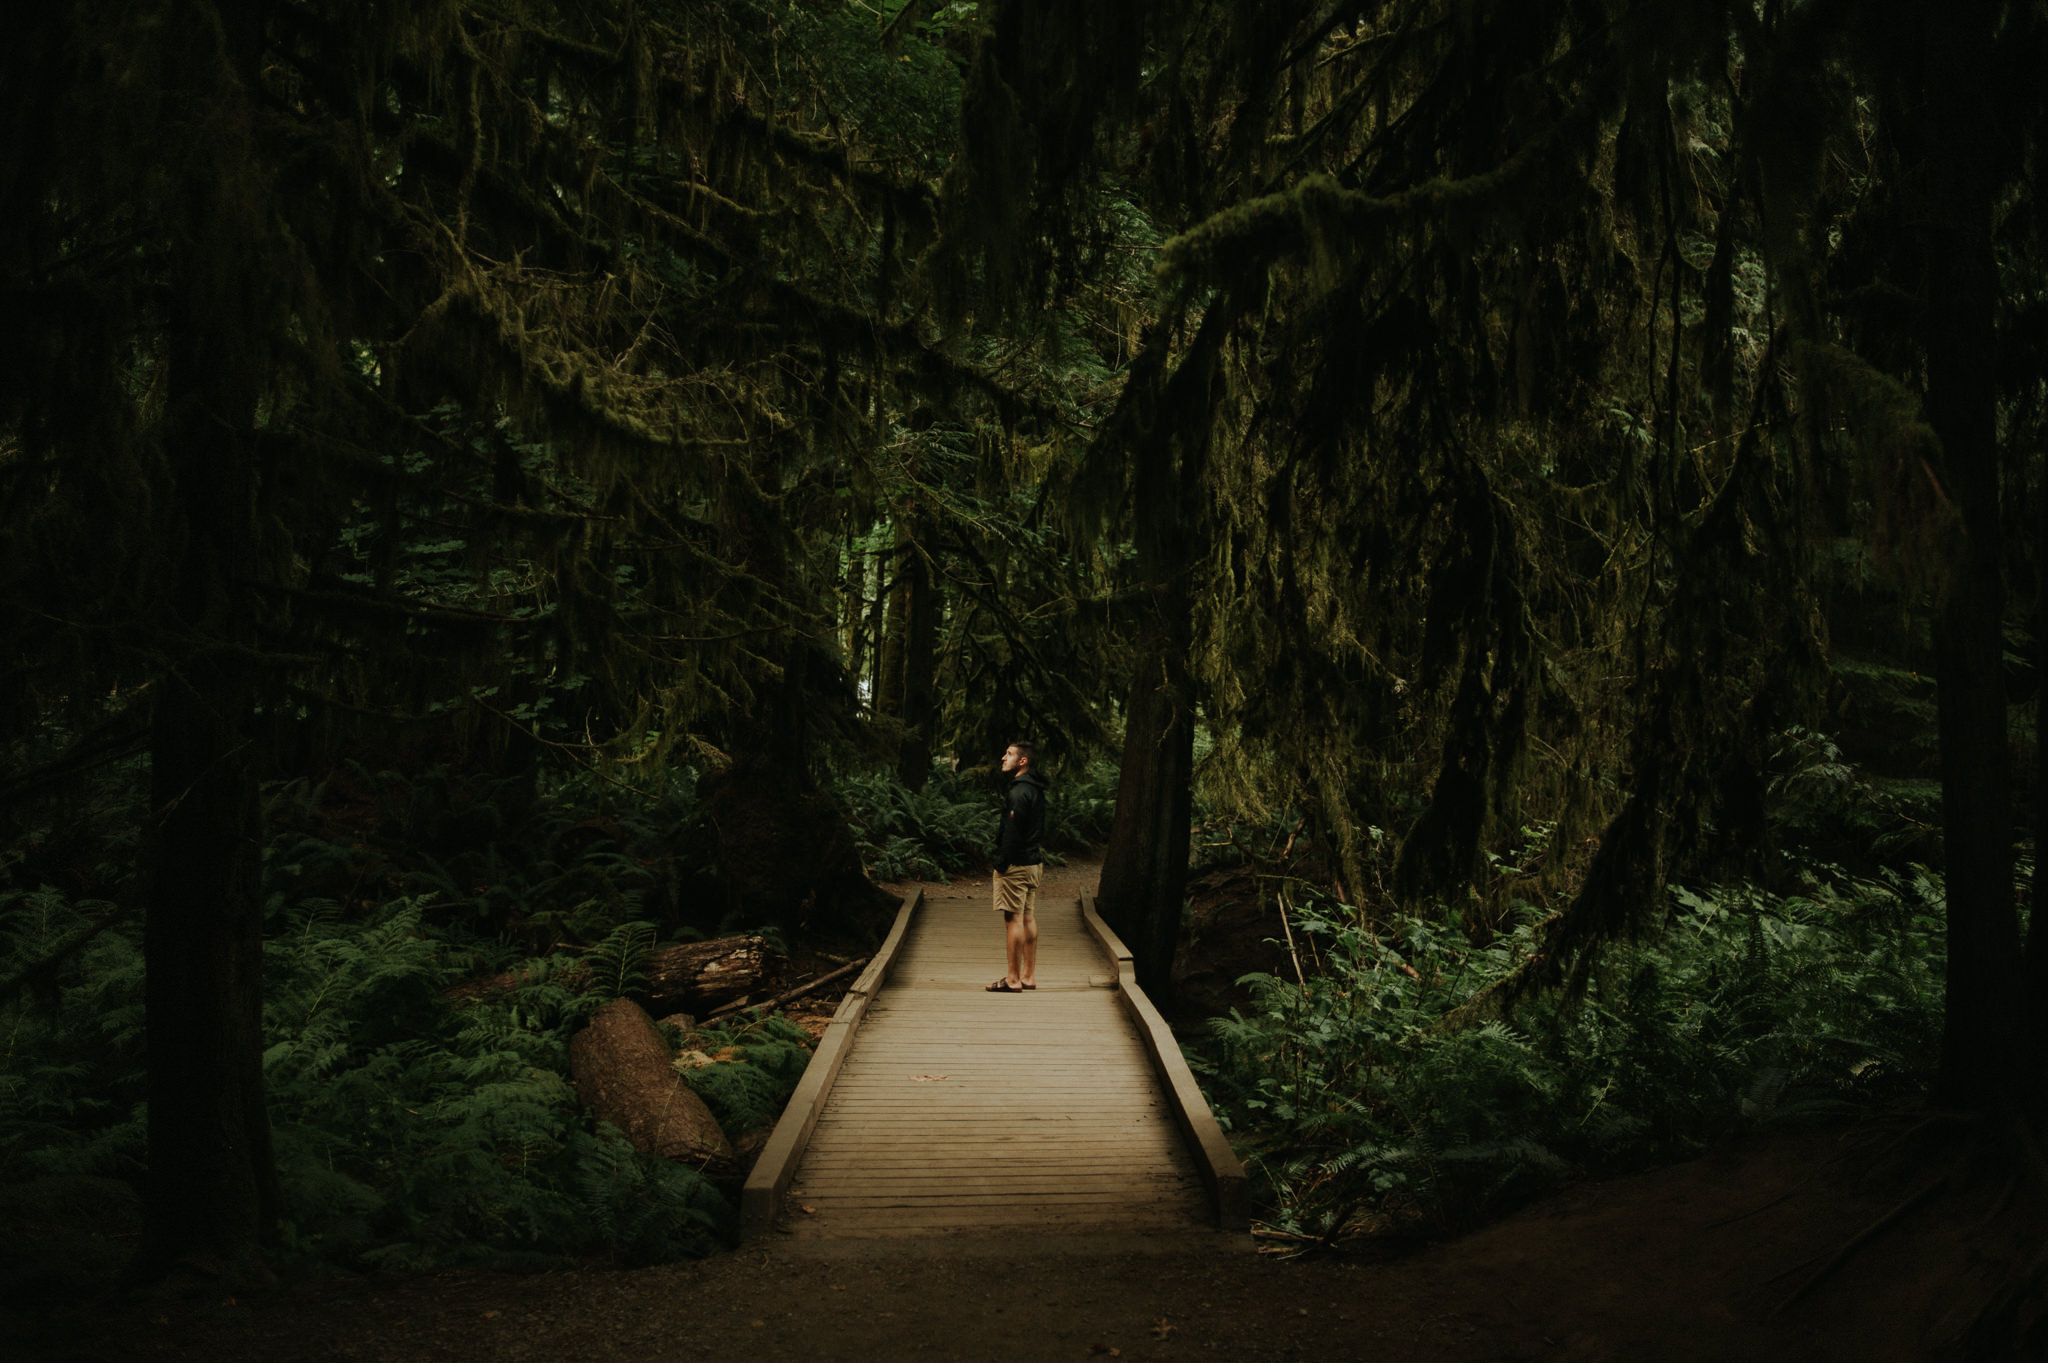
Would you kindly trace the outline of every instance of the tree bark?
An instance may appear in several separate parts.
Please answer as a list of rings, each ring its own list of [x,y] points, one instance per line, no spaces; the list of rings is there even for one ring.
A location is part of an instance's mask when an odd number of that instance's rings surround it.
[[[907,617],[904,637],[902,699],[903,734],[898,753],[898,773],[904,784],[914,791],[922,790],[930,776],[934,730],[938,711],[936,677],[938,628],[941,612],[940,591],[924,546],[918,542],[916,516],[906,507],[906,520],[912,529],[901,570],[907,580]]]
[[[601,1118],[619,1128],[638,1151],[662,1158],[695,1163],[731,1160],[732,1146],[705,1104],[674,1069],[670,1052],[647,1013],[629,1000],[619,999],[598,1010],[569,1043],[569,1069],[579,1097]]]
[[[2043,864],[2043,849],[2048,849],[2048,743],[2036,743],[2035,861],[2031,889],[2031,906],[2024,961],[2027,1034],[2033,1075],[2025,1085],[2032,1093],[2035,1116],[2048,1118],[2048,908],[2048,865]],[[2036,723],[2038,735],[2048,720],[2048,568],[2037,585],[2036,658]],[[2048,545],[2048,499],[2042,501],[2035,530],[2041,544]]]
[[[1147,655],[1132,685],[1114,817],[1103,866],[1099,898],[1104,919],[1131,951],[1139,985],[1158,1003],[1169,1001],[1185,897],[1189,847],[1195,710],[1186,665],[1185,610],[1178,631],[1169,626],[1164,639]]]
[[[1980,0],[1931,14],[1923,36],[1927,76],[1921,102],[1926,155],[1928,417],[1943,446],[1945,480],[1961,520],[1962,539],[1935,625],[1949,951],[1939,1093],[1945,1102],[1976,1109],[2007,1110],[2019,1103],[2026,1069],[2021,956],[2014,896],[2014,865],[2002,637],[2003,607],[1995,373],[1996,268],[1990,231],[1996,182],[1991,156],[1993,130],[1983,91],[1992,53],[1993,5]]]
[[[262,1078],[262,978],[261,817],[253,760],[254,674],[259,475],[254,427],[267,358],[268,302],[257,293],[267,223],[248,95],[262,41],[256,8],[247,3],[198,6],[174,26],[164,69],[173,75],[169,106],[194,119],[176,130],[183,181],[172,203],[164,431],[170,571],[165,626],[175,652],[154,695],[148,921],[145,927],[149,1178],[148,1219],[136,1272],[149,1275],[179,1258],[230,1259],[270,1239],[280,1210]]]
[[[875,713],[898,719],[903,714],[905,662],[908,643],[910,604],[909,569],[915,554],[905,513],[899,510],[895,525],[895,543],[887,558],[879,557],[878,603],[886,596],[886,613],[876,649]]]
[[[827,705],[846,703],[843,693],[835,696],[842,675],[832,650],[812,638],[782,636],[764,643],[750,669],[750,704],[733,716],[727,739],[731,763],[700,786],[702,808],[717,832],[729,923],[773,924],[787,931],[849,929],[880,939],[896,901],[868,881],[842,807],[818,787],[811,742],[813,713]],[[730,480],[720,507],[722,548],[768,595],[801,598],[785,527],[757,489],[780,482],[772,449],[762,447],[752,477]]]
[[[662,948],[650,952],[644,972],[649,1010],[659,1015],[679,1011],[707,1013],[744,996],[761,984],[772,961],[765,939],[758,936],[740,936]]]
[[[149,1273],[179,1258],[228,1259],[268,1239],[278,1217],[278,1198],[262,1077],[262,921],[259,800],[241,741],[239,686],[218,667],[195,665],[165,682],[156,702],[152,789],[155,853],[145,937],[148,1079],[149,1219],[139,1268]]]
[[[1190,663],[1194,634],[1188,579],[1203,550],[1208,521],[1201,504],[1223,341],[1238,315],[1231,306],[1210,309],[1180,366],[1162,382],[1166,337],[1154,336],[1137,364],[1116,420],[1131,422],[1131,496],[1137,577],[1150,594],[1145,640],[1126,712],[1126,731],[1115,812],[1100,885],[1103,917],[1131,949],[1138,982],[1158,1003],[1169,1001],[1186,891],[1192,799],[1193,742],[1198,700]]]

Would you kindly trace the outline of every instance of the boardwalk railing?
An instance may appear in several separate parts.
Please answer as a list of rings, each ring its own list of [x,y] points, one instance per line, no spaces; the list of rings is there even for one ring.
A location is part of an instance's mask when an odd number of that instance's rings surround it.
[[[884,942],[843,999],[815,1049],[812,1058],[744,1186],[741,1209],[741,1235],[744,1240],[771,1228],[779,1214],[794,1173],[822,1114],[832,1086],[843,1065],[868,1006],[885,983],[924,896],[921,889],[903,901]]]
[[[1243,1165],[1234,1153],[1161,1014],[1136,982],[1132,955],[1119,938],[1098,915],[1092,894],[1081,896],[1082,919],[1116,966],[1119,994],[1169,1095],[1169,1110],[1189,1147],[1198,1173],[1211,1194],[1220,1229],[1249,1230],[1250,1220],[1249,1190]]]
[[[928,901],[919,894],[904,903],[887,939],[841,1005],[746,1184],[741,1205],[743,1237],[777,1226],[811,1236],[927,1233],[1005,1227],[1023,1231],[1168,1230],[1210,1224],[1241,1231],[1250,1224],[1244,1174],[1158,1012],[1134,981],[1129,953],[1096,913],[1092,899],[1045,902],[1040,909],[1039,993],[1022,999],[985,993],[980,986],[1001,963],[1001,923],[984,901]]]

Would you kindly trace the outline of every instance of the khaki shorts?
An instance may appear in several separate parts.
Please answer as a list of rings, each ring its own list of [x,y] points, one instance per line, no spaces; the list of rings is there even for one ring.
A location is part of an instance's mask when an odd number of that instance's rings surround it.
[[[994,909],[1006,913],[1021,913],[1027,916],[1034,915],[1036,895],[1043,869],[1041,864],[1011,867],[1007,872],[996,873],[993,878],[994,896]]]

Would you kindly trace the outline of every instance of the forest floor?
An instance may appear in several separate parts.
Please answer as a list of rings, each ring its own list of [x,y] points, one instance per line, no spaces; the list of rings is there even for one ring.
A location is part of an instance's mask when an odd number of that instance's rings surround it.
[[[464,1271],[403,1278],[335,1276],[250,1293],[189,1274],[144,1292],[0,1313],[12,1363],[108,1363],[136,1359],[255,1363],[369,1359],[666,1363],[670,1360],[1066,1359],[1451,1360],[1613,1360],[1617,1362],[1912,1359],[1969,1268],[1962,1255],[1963,1210],[1932,1207],[1874,1239],[1783,1314],[1771,1311],[1896,1200],[1896,1189],[1857,1171],[1867,1132],[1816,1131],[1743,1141],[1689,1164],[1573,1187],[1475,1233],[1394,1258],[1284,1258],[1247,1252],[1248,1241],[1086,1244],[994,1239],[842,1242],[807,1248],[776,1238],[709,1259],[628,1271],[594,1269],[525,1275]]]
[[[1248,1236],[1083,1242],[963,1237],[918,1241],[795,1242],[775,1237],[709,1259],[640,1269],[318,1278],[252,1291],[191,1273],[142,1292],[0,1309],[0,1356],[14,1363],[156,1359],[235,1363],[362,1359],[664,1363],[668,1360],[1066,1359],[1449,1360],[1800,1360],[1876,1361],[1941,1356],[1928,1342],[1954,1331],[1954,1308],[1983,1301],[1987,1268],[1975,1235],[1996,1192],[1940,1199],[1905,1198],[1928,1174],[1899,1153],[1905,1120],[1747,1137],[1688,1164],[1577,1184],[1460,1238],[1380,1254],[1290,1258],[1253,1252]],[[1093,862],[1050,868],[1042,893],[1065,898],[1093,885]],[[1227,938],[1228,894],[1208,905],[1212,945]],[[986,876],[926,887],[953,897],[987,891]],[[1861,1242],[1857,1240],[1904,1199],[1909,1210]],[[1000,968],[1001,938],[991,926],[991,965]]]

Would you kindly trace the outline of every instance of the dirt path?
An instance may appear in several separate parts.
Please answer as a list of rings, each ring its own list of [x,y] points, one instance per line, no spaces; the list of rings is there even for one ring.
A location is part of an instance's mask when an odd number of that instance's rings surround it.
[[[1098,888],[1102,861],[1101,852],[1081,856],[1069,857],[1056,864],[1048,863],[1042,872],[1039,893],[1043,899],[1072,899],[1083,893],[1095,894]],[[932,898],[991,898],[993,893],[990,875],[984,870],[976,874],[965,874],[946,881],[908,880],[882,883],[881,888],[903,897],[921,889]],[[1000,955],[1000,934],[998,930],[995,935]]]
[[[1908,1358],[1926,1325],[1927,1294],[1898,1289],[1928,1276],[1890,1269],[1886,1288],[1848,1273],[1783,1319],[1767,1318],[1806,1264],[1834,1249],[1884,1205],[1835,1163],[1842,1136],[1815,1132],[1753,1143],[1700,1162],[1571,1190],[1477,1234],[1392,1262],[1286,1260],[1222,1248],[1150,1247],[1140,1240],[1048,1243],[982,1239],[842,1243],[810,1249],[782,1239],[704,1261],[627,1272],[451,1273],[404,1280],[336,1279],[235,1299],[216,1285],[191,1280],[145,1295],[63,1308],[45,1319],[0,1320],[27,1348],[7,1357],[46,1363],[153,1358],[229,1363],[362,1359],[667,1363],[671,1360],[1068,1359],[1608,1360],[1649,1363]],[[1908,1232],[1884,1253],[1910,1256],[1916,1242]]]

